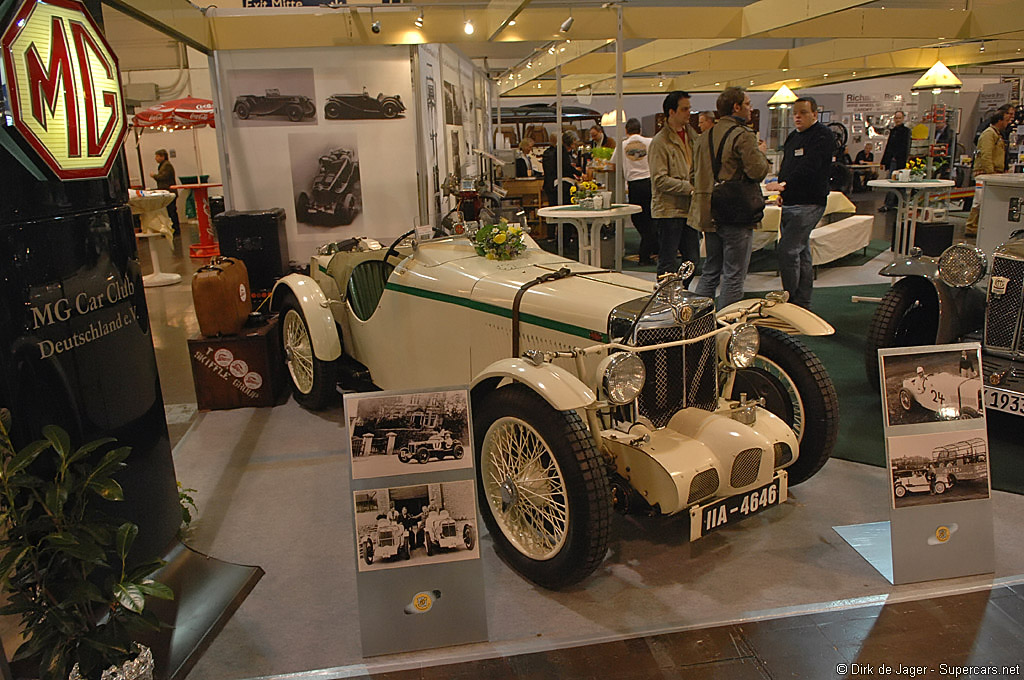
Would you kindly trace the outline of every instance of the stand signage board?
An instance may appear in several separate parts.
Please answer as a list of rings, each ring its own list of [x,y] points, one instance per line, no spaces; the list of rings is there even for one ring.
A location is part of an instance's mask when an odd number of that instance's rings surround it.
[[[125,110],[117,59],[95,22],[78,0],[26,0],[0,38],[13,125],[60,180],[107,177],[126,134]]]
[[[353,549],[356,564],[362,650],[365,657],[488,640],[479,534],[469,397],[466,388],[443,388],[424,392],[376,392],[345,395],[345,415],[351,446],[351,473],[355,523]]]
[[[935,346],[883,349],[879,351],[891,507],[890,518],[893,584],[994,572],[994,550],[987,435],[979,342]]]

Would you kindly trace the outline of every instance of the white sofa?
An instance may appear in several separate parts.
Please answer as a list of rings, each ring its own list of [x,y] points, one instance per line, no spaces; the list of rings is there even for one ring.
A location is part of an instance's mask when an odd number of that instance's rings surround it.
[[[817,266],[830,262],[867,247],[870,241],[874,219],[873,215],[855,215],[856,207],[843,193],[834,191],[829,194],[825,212],[821,221],[811,232],[810,243],[813,264]],[[778,239],[781,219],[781,208],[774,206],[767,206],[760,228],[754,232],[754,250],[762,248]]]

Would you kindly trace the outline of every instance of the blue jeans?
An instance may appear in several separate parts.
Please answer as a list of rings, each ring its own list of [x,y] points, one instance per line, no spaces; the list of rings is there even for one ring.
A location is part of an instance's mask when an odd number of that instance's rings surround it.
[[[789,301],[810,310],[814,276],[809,239],[811,231],[817,224],[824,212],[825,206],[810,204],[804,205],[783,206],[779,241],[777,247],[778,263],[783,289],[789,292]]]
[[[706,255],[701,277],[696,290],[697,295],[714,298],[716,290],[721,282],[721,292],[717,307],[720,309],[743,298],[744,284],[752,249],[752,226],[720,225],[715,232],[704,232]]]
[[[677,254],[697,265],[699,261],[699,253],[700,233],[688,225],[685,218],[657,218],[653,220],[658,232],[659,248],[657,271],[658,276],[667,273],[677,272],[680,264]],[[683,281],[688,288],[692,276]]]

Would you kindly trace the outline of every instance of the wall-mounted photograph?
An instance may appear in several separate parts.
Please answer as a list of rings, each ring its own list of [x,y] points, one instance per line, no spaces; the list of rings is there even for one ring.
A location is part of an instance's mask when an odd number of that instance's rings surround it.
[[[467,390],[452,390],[414,393],[383,393],[371,395],[355,394],[345,396],[346,419],[352,439],[352,477],[356,479],[437,471],[472,467],[473,452],[470,433]]]
[[[358,571],[371,571],[479,558],[478,533],[474,480],[459,481],[354,491]]]
[[[884,391],[887,422],[889,426],[984,418],[984,407],[980,374],[980,349],[969,349],[933,351],[888,355],[882,357]]]
[[[289,147],[295,215],[301,233],[319,233],[326,227],[348,226],[357,222],[363,210],[363,199],[359,165],[357,140],[354,134],[296,134],[289,136]]]
[[[324,107],[324,116],[328,120],[386,119],[403,118],[406,107],[398,94],[386,95],[381,91],[374,97],[369,94],[368,90],[364,87],[361,93],[345,94],[333,94],[328,97]]]
[[[990,497],[989,469],[986,433],[984,429],[943,433],[890,437],[888,441],[893,505],[895,509],[956,501],[986,499]]]
[[[448,81],[443,81],[444,97],[445,125],[462,125],[462,110],[460,101],[454,84]]]
[[[310,68],[297,69],[268,69],[234,70],[228,72],[227,85],[234,124],[239,127],[281,125],[316,125],[317,119],[314,71]]]

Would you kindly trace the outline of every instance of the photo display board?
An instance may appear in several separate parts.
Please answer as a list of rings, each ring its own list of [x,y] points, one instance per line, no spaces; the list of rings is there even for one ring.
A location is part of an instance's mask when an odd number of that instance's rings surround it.
[[[353,514],[353,553],[356,563],[362,649],[364,657],[488,640],[482,565],[479,544],[480,523],[476,505],[476,487],[469,396],[467,388],[442,388],[430,391],[356,393],[344,395],[345,416],[350,440]]]
[[[990,471],[979,342],[879,350],[885,432],[890,489],[890,512],[893,582],[897,584],[993,572],[994,564]]]

